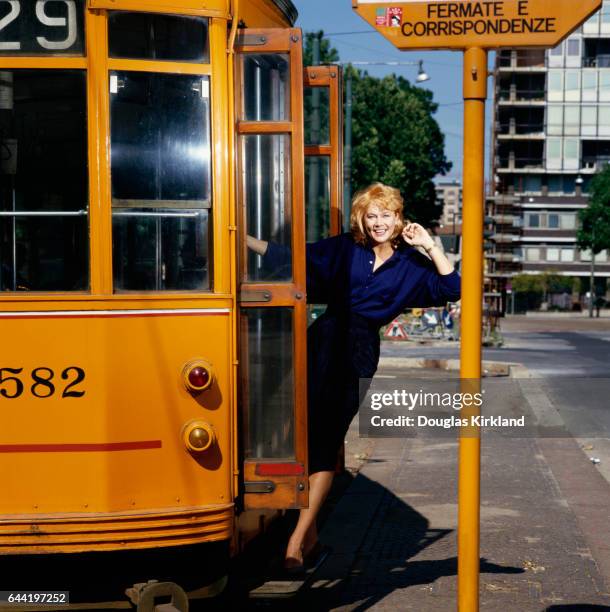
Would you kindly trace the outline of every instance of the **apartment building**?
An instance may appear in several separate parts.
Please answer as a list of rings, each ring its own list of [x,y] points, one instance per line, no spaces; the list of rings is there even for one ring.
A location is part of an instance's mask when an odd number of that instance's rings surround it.
[[[461,181],[454,179],[441,179],[436,182],[436,196],[437,202],[443,206],[443,213],[438,222],[438,226],[436,230],[436,234],[447,256],[453,265],[459,268],[459,262],[461,258],[461,235],[462,213],[462,190]]]
[[[606,0],[600,10],[560,45],[550,50],[501,50],[496,54],[495,75],[492,170],[493,192],[488,199],[488,214],[494,220],[493,246],[487,254],[489,275],[500,289],[514,274],[550,271],[566,276],[583,277],[583,286],[587,286],[590,269],[590,253],[576,248],[577,214],[587,203],[588,187],[592,176],[605,164],[610,162],[610,0]],[[599,280],[598,293],[605,292],[606,278],[610,277],[610,260],[607,252],[596,255],[596,276]]]

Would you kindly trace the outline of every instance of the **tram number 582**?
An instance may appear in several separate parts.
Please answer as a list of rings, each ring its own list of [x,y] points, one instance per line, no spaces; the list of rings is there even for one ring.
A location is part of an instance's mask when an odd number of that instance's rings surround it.
[[[69,366],[62,371],[60,375],[63,383],[57,382],[55,378],[55,372],[50,367],[36,367],[26,376],[22,376],[23,368],[12,368],[6,367],[0,368],[0,396],[9,399],[14,399],[22,396],[27,386],[31,395],[37,398],[48,398],[61,391],[61,398],[79,398],[85,395],[85,391],[77,387],[85,380],[85,372],[81,367]]]
[[[36,16],[26,14],[22,15],[22,4],[26,7],[26,13],[30,13],[33,3],[29,0],[0,0],[0,29],[0,51],[17,51],[22,49],[22,41],[6,40],[8,33],[4,31],[19,19],[25,21],[16,28],[11,28],[10,31],[19,32],[26,37],[34,37],[34,31],[37,24],[55,28],[63,28],[63,38],[58,40],[53,36],[51,41],[44,36],[36,36],[35,39],[38,45],[43,49],[51,51],[61,51],[66,50],[73,46],[77,39],[77,13],[75,0],[36,0],[34,7]],[[58,6],[64,5],[65,9],[61,9],[62,16],[58,16]],[[5,7],[8,3],[9,12],[5,14]]]

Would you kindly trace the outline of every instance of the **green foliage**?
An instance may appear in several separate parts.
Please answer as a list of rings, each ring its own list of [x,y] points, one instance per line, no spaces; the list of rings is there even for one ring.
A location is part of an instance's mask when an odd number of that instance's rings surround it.
[[[513,291],[521,293],[531,292],[540,293],[543,291],[537,275],[520,274],[514,276],[512,279],[512,287]]]
[[[437,204],[433,179],[437,174],[446,172],[452,167],[444,153],[444,137],[433,115],[437,106],[432,100],[432,93],[412,86],[406,79],[393,75],[378,79],[352,69],[353,87],[353,140],[352,189],[354,193],[377,180],[400,189],[405,201],[405,217],[428,226],[442,215],[442,205]]]
[[[577,243],[580,249],[590,249],[596,254],[605,249],[610,249],[610,165],[605,165],[602,171],[595,175],[590,184],[589,193],[589,202],[587,207],[579,212],[580,228],[577,234]]]
[[[512,290],[518,293],[531,293],[540,294],[545,296],[549,293],[555,293],[572,292],[573,283],[571,279],[560,275],[551,271],[547,271],[540,274],[533,275],[527,274],[521,274],[517,275],[512,278]]]
[[[309,32],[305,34],[303,53],[303,63],[305,66],[309,66],[313,65],[313,46],[315,37],[320,39],[320,64],[327,64],[339,62],[339,52],[333,47],[332,47],[328,39],[323,38],[323,31]]]

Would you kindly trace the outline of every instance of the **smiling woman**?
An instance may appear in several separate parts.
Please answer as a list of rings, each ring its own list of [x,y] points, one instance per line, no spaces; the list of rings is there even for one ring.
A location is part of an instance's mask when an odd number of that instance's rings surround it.
[[[338,452],[351,422],[377,368],[379,357],[379,329],[409,307],[443,306],[446,302],[460,299],[460,277],[423,227],[403,220],[403,202],[399,190],[377,182],[357,194],[352,202],[351,232],[306,245],[307,301],[327,305],[327,311],[308,328],[308,426],[310,489],[309,508],[301,510],[299,520],[288,544],[286,555],[286,568],[300,570],[318,547],[315,519],[331,485]],[[263,257],[265,268],[277,270],[283,268],[292,255],[288,249],[276,243],[248,237],[248,247]],[[414,247],[424,248],[430,257],[425,256]]]

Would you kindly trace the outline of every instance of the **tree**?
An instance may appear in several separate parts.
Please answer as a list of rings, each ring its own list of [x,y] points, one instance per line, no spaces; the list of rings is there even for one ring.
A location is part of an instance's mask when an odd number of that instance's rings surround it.
[[[303,51],[303,63],[305,66],[309,66],[313,65],[313,44],[315,38],[320,38],[320,43],[319,55],[320,57],[320,64],[326,64],[337,63],[339,60],[339,53],[331,44],[329,40],[323,37],[323,31],[315,32],[307,32],[305,35]]]
[[[610,165],[606,164],[599,173],[594,176],[590,184],[588,206],[579,212],[580,228],[577,234],[577,241],[579,248],[589,250],[594,254],[598,254],[601,250],[610,249]]]
[[[364,73],[353,71],[353,137],[354,141],[352,175],[354,192],[373,182],[380,181],[400,189],[405,201],[405,216],[424,225],[430,225],[442,215],[442,204],[437,203],[436,194],[433,178],[450,170],[451,166],[444,153],[444,137],[433,115],[437,108],[431,92],[414,86],[406,79],[392,75],[379,80]]]
[[[590,184],[589,204],[579,212],[580,228],[577,234],[577,244],[580,249],[588,249],[591,254],[591,268],[589,314],[592,317],[595,294],[594,267],[595,255],[605,249],[610,249],[610,165],[606,164],[602,170],[594,176]]]

